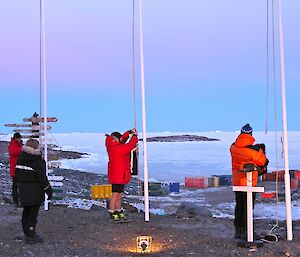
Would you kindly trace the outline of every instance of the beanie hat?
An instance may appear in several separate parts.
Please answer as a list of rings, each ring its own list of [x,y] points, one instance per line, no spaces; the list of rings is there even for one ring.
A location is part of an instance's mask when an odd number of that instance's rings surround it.
[[[114,132],[110,135],[115,137],[119,139],[120,139],[122,135],[118,132]]]
[[[21,139],[22,137],[20,133],[19,132],[16,132],[15,134],[14,132],[13,139]]]
[[[248,122],[247,124],[243,126],[241,130],[241,134],[248,134],[252,135],[252,128],[249,124]]]
[[[26,142],[26,146],[33,147],[31,148],[37,149],[39,145],[39,141],[35,139],[30,139]]]

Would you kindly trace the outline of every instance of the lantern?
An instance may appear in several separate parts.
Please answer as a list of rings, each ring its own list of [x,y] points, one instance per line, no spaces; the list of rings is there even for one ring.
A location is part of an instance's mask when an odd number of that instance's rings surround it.
[[[137,239],[137,253],[149,253],[151,252],[151,248],[152,238],[151,236],[138,236]]]

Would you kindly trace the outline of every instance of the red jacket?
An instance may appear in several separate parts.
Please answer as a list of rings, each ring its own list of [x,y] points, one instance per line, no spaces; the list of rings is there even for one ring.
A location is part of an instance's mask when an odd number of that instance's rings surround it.
[[[10,176],[13,177],[15,176],[15,169],[16,163],[18,158],[21,153],[22,147],[22,143],[20,141],[13,139],[12,138],[8,146],[8,150],[10,159]]]
[[[252,163],[256,166],[262,167],[267,165],[268,161],[265,155],[261,149],[254,146],[255,139],[251,135],[247,134],[240,134],[237,138],[235,142],[231,145],[230,149],[232,160],[232,186],[247,186],[246,172],[238,172],[243,169],[243,165],[246,163]],[[258,171],[252,173],[252,186],[256,186],[258,178]]]
[[[106,147],[108,154],[109,159],[108,164],[108,180],[110,184],[128,184],[130,180],[131,176],[130,165],[130,152],[135,148],[138,141],[138,137],[134,135],[128,143],[125,143],[129,136],[129,132],[125,132],[121,138],[121,142],[114,141],[112,136],[106,136]]]

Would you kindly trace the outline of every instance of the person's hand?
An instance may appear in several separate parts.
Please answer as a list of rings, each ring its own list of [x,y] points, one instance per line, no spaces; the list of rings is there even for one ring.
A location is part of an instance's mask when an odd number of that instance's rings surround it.
[[[132,134],[137,136],[138,135],[137,132],[136,128],[132,128],[134,129],[131,129],[131,132]]]
[[[47,189],[46,188],[45,192],[47,195],[47,200],[51,200],[52,199],[53,191],[51,186],[49,185]]]

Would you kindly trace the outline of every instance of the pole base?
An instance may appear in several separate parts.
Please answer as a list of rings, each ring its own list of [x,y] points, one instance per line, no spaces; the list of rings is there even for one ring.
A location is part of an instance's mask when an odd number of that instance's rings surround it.
[[[238,241],[237,245],[240,247],[245,248],[259,248],[263,246],[263,241],[259,240],[255,240],[252,242],[248,242],[243,240],[239,240],[241,241]]]

